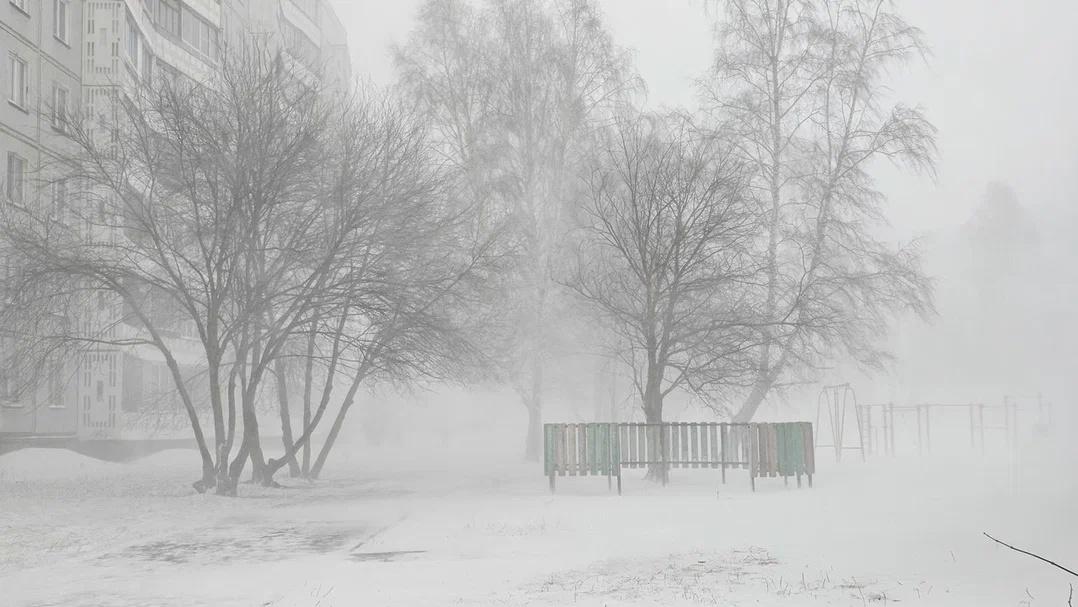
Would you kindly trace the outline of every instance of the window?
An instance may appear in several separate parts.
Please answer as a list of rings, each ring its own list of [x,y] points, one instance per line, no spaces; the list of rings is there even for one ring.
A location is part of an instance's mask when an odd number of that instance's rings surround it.
[[[182,11],[182,40],[197,49],[200,43],[201,23],[201,19],[192,11],[185,6]]]
[[[301,11],[313,20],[317,20],[317,0],[292,0],[293,4],[297,6]]]
[[[137,66],[139,57],[139,31],[131,15],[128,13],[126,21],[126,45],[127,57],[133,66]]]
[[[27,100],[27,62],[16,54],[12,53],[9,57],[9,78],[10,76],[9,98],[11,102],[21,108],[25,109]]]
[[[53,0],[54,18],[54,36],[63,43],[67,44],[68,40],[68,6],[69,0]]]
[[[215,60],[218,58],[218,46],[219,42],[217,29],[208,22],[203,22],[203,26],[204,30],[202,38],[202,44],[200,48],[203,54]]]
[[[7,167],[5,184],[7,197],[9,201],[22,203],[24,194],[24,181],[26,160],[14,152],[9,152],[7,159]]]
[[[208,58],[216,59],[218,51],[218,33],[214,26],[199,16],[195,12],[184,6],[182,12],[182,40]]]
[[[154,17],[156,25],[166,33],[176,38],[180,38],[181,34],[180,20],[180,7],[176,0],[156,0],[155,4]]]
[[[67,88],[57,84],[53,89],[52,126],[58,130],[65,131],[68,121],[69,93]]]
[[[286,48],[288,52],[305,63],[309,68],[317,69],[320,63],[320,51],[318,45],[312,40],[302,30],[286,20],[282,22],[282,30]]]

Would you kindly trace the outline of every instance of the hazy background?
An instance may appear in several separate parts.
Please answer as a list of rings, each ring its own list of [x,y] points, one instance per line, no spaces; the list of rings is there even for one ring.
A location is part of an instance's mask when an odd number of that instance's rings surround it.
[[[939,170],[936,179],[878,164],[874,171],[889,199],[890,235],[897,240],[921,239],[928,271],[936,279],[939,314],[930,324],[904,318],[889,336],[897,360],[887,372],[870,376],[840,365],[824,381],[853,381],[863,402],[1001,401],[1005,394],[1033,399],[1039,392],[1061,412],[1078,392],[1073,370],[1078,367],[1077,326],[1072,302],[1078,300],[1078,245],[1074,245],[1078,223],[1078,42],[1072,30],[1078,19],[1078,3],[1062,0],[987,2],[975,0],[900,0],[896,5],[909,22],[923,29],[933,55],[890,76],[894,100],[924,107],[939,130]],[[696,105],[694,80],[709,68],[713,47],[712,30],[720,12],[703,0],[602,0],[606,21],[617,43],[633,51],[636,67],[648,85],[648,103],[652,108]],[[355,71],[384,86],[394,80],[390,46],[406,40],[421,0],[332,0],[349,33]],[[784,407],[801,405],[801,417],[815,413],[816,384],[769,408],[772,416],[789,418],[793,413]],[[500,401],[504,414],[523,413],[511,393],[491,398],[492,411]],[[556,386],[573,398],[592,397],[593,387]],[[552,421],[579,406],[555,397]]]
[[[1010,182],[1024,205],[1060,205],[1073,203],[1078,186],[1078,65],[1078,40],[1072,30],[1078,19],[1078,4],[1067,0],[1031,0],[1016,2],[972,0],[899,0],[900,10],[911,23],[922,28],[934,53],[927,63],[912,66],[892,79],[896,99],[925,106],[940,132],[940,176],[937,182],[881,170],[881,179],[892,200],[891,219],[899,235],[908,236],[947,226],[956,226],[968,220],[990,180]],[[607,22],[617,42],[635,52],[636,66],[649,86],[649,102],[654,106],[691,106],[694,102],[693,80],[708,68],[712,50],[712,26],[718,12],[703,0],[602,0]],[[421,0],[332,0],[348,31],[355,69],[381,85],[393,80],[389,46],[405,40]]]

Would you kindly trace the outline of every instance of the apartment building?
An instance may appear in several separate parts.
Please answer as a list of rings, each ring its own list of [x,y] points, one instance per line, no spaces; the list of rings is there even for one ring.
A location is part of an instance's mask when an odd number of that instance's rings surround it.
[[[0,180],[3,186],[2,204],[65,204],[63,187],[38,187],[30,176],[69,142],[64,133],[65,116],[76,109],[91,117],[110,110],[116,97],[128,93],[137,82],[179,76],[205,82],[229,48],[237,48],[246,36],[257,34],[281,46],[286,55],[318,77],[345,84],[350,73],[345,29],[326,0],[0,0],[0,86],[4,98],[0,103]],[[177,406],[161,362],[147,349],[102,348],[83,353],[78,360],[31,394],[12,392],[13,379],[0,372],[0,435],[75,435],[86,439],[124,437],[126,420],[139,418],[141,412]],[[119,308],[102,292],[90,314],[119,316]],[[197,353],[186,364],[192,376],[197,375]],[[184,340],[183,331],[177,331],[170,339]]]

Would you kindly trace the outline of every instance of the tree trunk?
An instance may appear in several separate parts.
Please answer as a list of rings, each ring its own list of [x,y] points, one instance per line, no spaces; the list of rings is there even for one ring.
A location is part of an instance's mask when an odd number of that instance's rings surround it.
[[[649,424],[663,424],[663,397],[661,389],[661,374],[656,368],[649,368],[643,397],[644,403],[645,421]],[[645,479],[655,482],[660,482],[665,485],[669,479],[669,467],[665,463],[649,465]],[[653,434],[649,431],[648,436],[651,442],[648,446],[650,453],[663,454],[664,463],[667,446],[663,443],[661,431]],[[659,440],[657,444],[653,441]]]
[[[287,388],[286,365],[282,359],[278,358],[274,361],[279,407],[279,414],[281,419],[282,435],[282,441],[289,468],[290,477],[295,478],[300,476],[300,468],[294,454],[293,445],[293,436]]]
[[[333,424],[311,470],[310,478],[317,479],[320,475],[326,460],[336,441],[348,411],[353,404],[358,390],[370,368],[365,363],[357,372],[347,393],[342,401],[340,409],[334,420]]]
[[[354,393],[348,395],[342,404],[327,436],[310,472],[310,478],[315,479],[319,478],[328,456],[334,445],[337,439],[348,411],[354,400]]]
[[[240,464],[240,469],[231,472],[231,482],[235,487],[238,483],[245,461],[249,458],[252,465],[253,481],[268,485],[272,483],[272,474],[268,473],[260,443],[259,425],[255,408],[255,399],[258,382],[257,377],[247,378],[246,373],[241,371],[241,412],[243,423],[243,438],[240,457],[236,458]]]
[[[542,413],[541,406],[526,401],[526,407],[528,415],[528,423],[526,440],[525,457],[526,461],[537,462],[542,455],[543,443],[543,428]]]
[[[734,416],[732,421],[735,423],[747,423],[751,422],[770,390],[774,382],[771,376],[766,374],[758,377],[755,382],[751,391],[746,398],[738,412]]]
[[[313,382],[313,373],[315,342],[317,328],[316,323],[312,322],[311,332],[308,338],[306,357],[304,384],[303,417],[303,435],[310,434],[311,418],[311,402]],[[311,446],[309,440],[303,445],[301,473],[304,478],[308,478],[310,473]]]
[[[235,497],[237,494],[237,488],[239,480],[247,461],[249,452],[246,437],[241,441],[241,445],[236,457],[228,468],[228,480],[227,484],[219,484],[217,494]]]
[[[227,439],[218,456],[218,493],[222,494],[220,487],[228,488],[231,483],[231,479],[229,467],[229,460],[234,442],[237,427],[236,418],[236,381],[238,373],[238,368],[234,363],[229,373],[227,401],[228,411],[228,418]]]
[[[193,486],[198,493],[204,493],[217,484],[216,479],[216,468],[213,462],[204,458],[202,469],[202,478],[194,483]]]
[[[540,352],[534,352],[531,367],[531,384],[528,389],[528,393],[524,397],[524,404],[528,411],[528,423],[525,446],[525,460],[531,462],[538,462],[542,456],[543,443],[542,406],[543,395],[542,391],[543,383],[543,372],[541,356]]]
[[[244,440],[248,443],[249,455],[252,465],[253,478],[254,482],[269,486],[273,484],[273,477],[268,472],[260,442],[259,426],[254,409],[253,398],[251,403],[244,403]]]

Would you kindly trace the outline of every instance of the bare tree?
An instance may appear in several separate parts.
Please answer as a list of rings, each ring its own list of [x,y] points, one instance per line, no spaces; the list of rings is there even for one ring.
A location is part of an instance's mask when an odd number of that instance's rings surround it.
[[[619,122],[588,180],[586,213],[589,219],[573,286],[576,293],[596,310],[616,336],[617,356],[630,369],[648,423],[662,423],[664,398],[677,389],[705,398],[745,377],[748,355],[756,337],[753,305],[758,269],[750,247],[756,218],[745,196],[744,170],[714,139],[696,131],[686,116],[628,118]],[[665,471],[651,470],[653,479]]]
[[[489,0],[478,4],[461,0],[429,0],[421,9],[417,28],[408,44],[396,52],[402,85],[433,118],[443,143],[443,153],[464,175],[471,195],[483,203],[479,221],[512,223],[515,237],[508,241],[517,260],[512,279],[506,286],[505,316],[511,333],[506,354],[508,375],[528,411],[529,421],[525,444],[525,457],[534,460],[540,457],[545,360],[553,349],[551,304],[559,296],[554,273],[560,262],[558,254],[570,224],[567,214],[574,198],[575,173],[596,129],[635,85],[626,55],[613,45],[592,0]]]
[[[297,356],[318,356],[315,346],[291,347],[295,342],[329,343],[332,361],[318,408],[308,412],[301,436],[285,442],[286,462],[306,446],[328,408],[334,380],[346,379],[350,386],[311,472],[320,472],[360,383],[373,378],[404,378],[449,367],[447,360],[467,360],[465,343],[453,329],[453,312],[483,263],[487,243],[460,229],[469,215],[441,163],[433,158],[423,122],[391,100],[339,94],[280,54],[255,43],[228,54],[209,82],[165,81],[158,86],[118,93],[110,112],[71,126],[75,150],[61,157],[54,168],[71,187],[71,198],[80,201],[67,221],[55,221],[39,208],[5,209],[4,247],[25,263],[19,277],[51,287],[57,296],[76,289],[110,294],[125,310],[99,322],[72,323],[66,331],[36,334],[39,342],[147,345],[159,351],[167,363],[201,455],[203,474],[196,487],[234,496],[242,469],[250,462],[256,480],[269,485],[280,464],[266,460],[258,433],[268,378],[278,362]],[[178,353],[194,344],[205,363],[209,411],[198,408]],[[67,311],[75,320],[85,313],[73,304]],[[279,407],[284,425],[290,417],[286,407]],[[212,440],[206,438],[206,421],[212,423]]]
[[[925,52],[921,33],[895,13],[891,0],[723,0],[723,17],[719,27],[717,59],[712,77],[703,87],[705,99],[716,120],[716,135],[725,139],[753,171],[752,190],[764,229],[758,246],[766,263],[766,291],[759,305],[771,322],[761,328],[755,375],[735,420],[748,422],[771,390],[799,378],[807,378],[829,361],[845,354],[870,367],[879,367],[887,358],[877,343],[891,316],[902,309],[924,314],[932,312],[930,281],[924,276],[915,244],[893,248],[874,235],[884,216],[884,200],[868,172],[873,160],[888,159],[919,170],[932,171],[934,154],[934,129],[920,110],[885,104],[887,69]],[[778,332],[779,323],[797,330]]]
[[[282,458],[269,461],[270,476],[300,450],[309,448],[313,433],[331,410],[334,388],[341,383],[344,389],[324,441],[307,473],[315,479],[321,472],[361,387],[379,381],[405,383],[417,377],[449,379],[460,376],[463,370],[476,366],[480,354],[470,339],[471,324],[464,310],[475,306],[498,234],[477,232],[472,227],[473,205],[459,197],[457,182],[441,163],[434,160],[424,122],[415,113],[397,108],[389,98],[342,126],[340,138],[346,149],[336,195],[348,220],[336,219],[334,225],[348,225],[349,264],[334,276],[331,298],[325,299],[311,325],[316,333],[303,333],[313,357],[305,374],[305,394],[320,383],[321,392],[302,433]],[[314,366],[322,370],[316,382]]]

